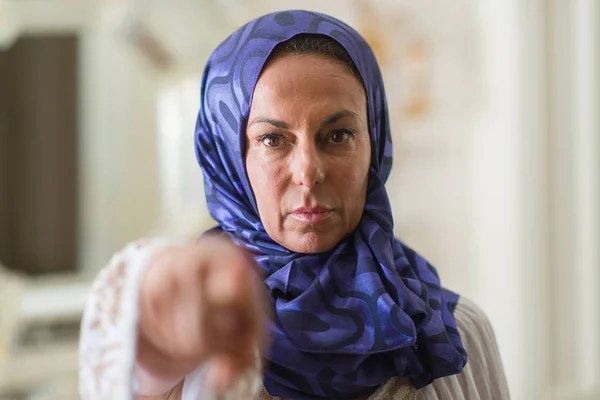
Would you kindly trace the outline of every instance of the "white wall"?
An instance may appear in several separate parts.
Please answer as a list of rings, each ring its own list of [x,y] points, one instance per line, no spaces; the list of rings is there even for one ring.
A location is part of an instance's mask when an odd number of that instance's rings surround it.
[[[513,398],[522,399],[540,398],[541,376],[547,364],[542,362],[546,342],[539,327],[546,310],[537,307],[540,302],[540,293],[545,287],[543,280],[546,273],[543,252],[544,187],[543,152],[543,124],[545,116],[540,108],[543,101],[541,82],[543,75],[540,34],[543,26],[538,2],[528,2],[532,10],[540,13],[524,25],[520,17],[526,6],[516,1],[479,2],[480,46],[482,57],[483,89],[482,110],[475,126],[471,150],[471,230],[470,242],[473,258],[472,285],[469,290],[481,306],[487,311],[496,332]]]
[[[158,186],[156,131],[156,92],[161,80],[161,73],[141,55],[111,31],[106,31],[100,26],[92,26],[82,33],[80,46],[81,58],[81,122],[80,162],[81,168],[81,243],[80,266],[83,271],[93,274],[107,262],[111,255],[129,241],[147,235],[155,226],[160,210]]]
[[[592,0],[547,2],[539,0],[524,2],[512,1],[479,3],[485,89],[485,111],[481,116],[473,143],[473,232],[472,243],[475,259],[473,274],[477,276],[474,295],[486,310],[494,323],[514,399],[596,399],[600,397],[600,299],[598,266],[599,262],[600,228],[598,187],[599,181],[598,77],[597,28],[598,4]]]
[[[600,110],[598,78],[600,74],[598,18],[600,7],[596,1],[563,2],[556,0],[551,2],[553,21],[549,33],[555,44],[555,50],[550,57],[552,90],[549,118],[552,138],[550,171],[553,177],[551,189],[554,201],[551,205],[552,214],[556,216],[550,225],[553,287],[552,306],[554,312],[552,316],[553,340],[552,380],[558,399],[600,399],[600,351],[599,347],[600,329],[600,276],[598,272],[600,239],[599,192],[600,152],[598,114]]]

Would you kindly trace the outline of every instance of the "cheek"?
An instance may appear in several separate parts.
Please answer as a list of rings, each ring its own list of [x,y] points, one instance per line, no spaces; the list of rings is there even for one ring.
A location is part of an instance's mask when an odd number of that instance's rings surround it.
[[[364,202],[364,194],[366,193],[367,183],[367,175],[365,171],[357,168],[353,168],[344,172],[340,172],[336,180],[335,178],[338,193],[343,194],[346,203],[353,204]]]
[[[246,167],[250,184],[252,188],[263,224],[270,224],[268,220],[279,214],[281,193],[283,186],[282,177],[283,175],[279,169],[271,163],[253,155],[249,154],[246,160]]]
[[[342,196],[342,200],[346,205],[347,211],[352,213],[352,217],[356,212],[361,215],[365,204],[368,181],[368,173],[370,165],[370,153],[366,155],[360,154],[350,162],[345,162],[344,165],[338,165],[336,169],[336,176],[333,180],[335,183],[338,194]]]
[[[371,148],[362,148],[354,156],[343,159],[336,165],[332,169],[336,175],[335,182],[338,182],[338,187],[346,193],[353,193],[357,194],[365,190],[368,177],[368,172],[370,165],[370,152],[366,152]]]
[[[344,220],[348,223],[353,224],[359,219],[362,214],[365,205],[367,181],[366,174],[362,168],[357,168],[356,164],[352,165],[348,164],[343,168],[339,168],[331,181],[332,188],[335,192],[339,202],[342,207]]]

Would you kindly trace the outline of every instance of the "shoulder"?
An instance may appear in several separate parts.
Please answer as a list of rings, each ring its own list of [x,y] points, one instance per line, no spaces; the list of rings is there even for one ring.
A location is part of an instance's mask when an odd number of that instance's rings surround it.
[[[485,312],[473,301],[461,296],[455,310],[455,316],[463,344],[467,352],[469,369],[479,371],[483,370],[498,373],[502,372],[502,364],[495,334],[491,323]]]
[[[461,373],[436,380],[431,384],[418,391],[417,400],[444,399],[448,398],[457,399],[494,399],[505,400],[510,398],[501,358],[493,328],[487,315],[476,303],[469,299],[461,296],[454,312],[459,332],[468,357],[466,366]]]
[[[495,342],[495,335],[490,320],[484,311],[473,301],[465,297],[461,296],[458,302],[454,313],[461,336],[470,340],[475,340],[488,343]]]

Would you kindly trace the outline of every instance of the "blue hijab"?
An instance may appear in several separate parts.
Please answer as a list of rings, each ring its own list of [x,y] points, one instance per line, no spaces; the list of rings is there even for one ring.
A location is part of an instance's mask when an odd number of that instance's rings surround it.
[[[408,378],[418,389],[438,378],[459,373],[465,365],[467,359],[453,314],[459,296],[442,287],[436,270],[423,258],[394,237],[392,212],[385,186],[392,164],[392,147],[387,105],[381,74],[372,50],[360,35],[348,25],[327,15],[304,11],[287,11],[269,14],[256,19],[241,27],[218,46],[207,62],[201,86],[201,104],[195,131],[196,156],[204,174],[206,196],[210,213],[222,230],[252,254],[262,271],[273,309],[269,325],[271,345],[263,356],[265,361],[263,382],[270,395],[296,399],[344,399],[366,395],[393,377]],[[361,75],[367,96],[372,155],[365,209],[358,228],[330,251],[318,254],[301,254],[290,251],[273,241],[266,232],[260,218],[245,166],[245,127],[249,113],[253,91],[265,62],[276,46],[298,34],[321,34],[335,40],[348,52]]]

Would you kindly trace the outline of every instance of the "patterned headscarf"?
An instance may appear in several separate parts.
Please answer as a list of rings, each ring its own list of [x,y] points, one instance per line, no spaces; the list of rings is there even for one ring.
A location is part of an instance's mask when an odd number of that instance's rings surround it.
[[[372,50],[360,35],[349,26],[327,15],[304,11],[288,11],[269,14],[256,19],[240,28],[217,47],[206,64],[201,89],[201,104],[195,131],[196,154],[204,175],[206,196],[210,213],[221,229],[252,254],[262,271],[274,312],[269,323],[271,345],[264,355],[265,362],[263,382],[269,394],[296,399],[349,398],[365,395],[394,376],[409,378],[414,386],[420,388],[441,377],[459,373],[466,363],[466,355],[453,314],[459,296],[443,288],[436,271],[426,260],[394,238],[392,213],[384,184],[392,167],[392,146],[386,99],[381,74]],[[272,241],[262,224],[245,168],[245,127],[249,114],[253,91],[265,62],[275,47],[299,34],[321,34],[335,40],[349,53],[361,76],[366,90],[372,153],[365,209],[357,229],[328,252],[317,254],[299,254],[291,251]]]

